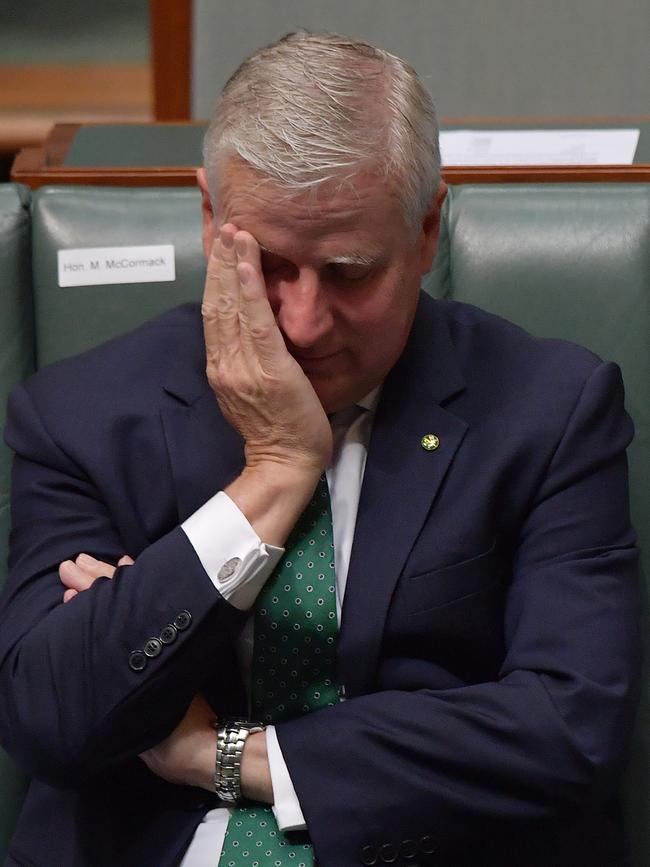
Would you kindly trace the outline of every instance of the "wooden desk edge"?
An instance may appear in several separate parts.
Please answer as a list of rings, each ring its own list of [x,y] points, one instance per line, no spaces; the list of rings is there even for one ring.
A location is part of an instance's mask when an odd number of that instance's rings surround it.
[[[600,165],[502,166],[448,166],[441,171],[446,183],[455,184],[498,183],[551,183],[594,182],[650,182],[650,164],[637,164],[627,165],[614,164],[610,165]]]
[[[11,181],[29,186],[34,189],[48,185],[86,185],[143,187],[152,186],[196,186],[196,167],[188,166],[160,167],[109,167],[100,169],[89,167],[50,167],[42,168],[37,165],[42,149],[25,149],[16,157],[11,172]]]
[[[120,167],[69,167],[44,165],[43,148],[25,148],[17,156],[11,169],[11,181],[28,185],[34,189],[47,185],[94,185],[147,187],[152,186],[196,186],[196,166]],[[444,168],[442,174],[448,184],[509,183],[613,182],[626,183],[650,182],[650,164],[631,165],[571,166],[493,166],[477,167],[451,166]]]

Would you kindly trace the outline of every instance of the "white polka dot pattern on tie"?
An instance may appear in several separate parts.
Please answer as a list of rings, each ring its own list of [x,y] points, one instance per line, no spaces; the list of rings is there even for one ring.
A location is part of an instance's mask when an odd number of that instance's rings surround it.
[[[255,631],[252,702],[253,716],[267,723],[276,723],[337,702],[338,696],[334,681],[337,627],[336,622],[335,579],[331,510],[326,480],[322,477],[312,499],[289,538],[284,559],[259,596],[255,618]]]
[[[231,819],[226,834],[223,848],[219,862],[219,867],[293,867],[313,867],[314,863],[312,845],[302,843],[294,844],[288,842],[278,830],[271,809],[259,806],[238,808]]]

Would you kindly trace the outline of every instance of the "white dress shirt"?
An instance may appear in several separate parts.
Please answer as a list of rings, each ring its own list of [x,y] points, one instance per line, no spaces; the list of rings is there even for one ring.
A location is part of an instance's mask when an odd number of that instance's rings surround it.
[[[216,588],[232,605],[243,610],[251,608],[263,586],[284,553],[284,549],[264,544],[241,512],[224,492],[218,492],[181,525]],[[335,558],[337,617],[340,621],[358,505],[373,418],[380,391],[379,387],[352,408],[333,415],[331,421],[334,441],[333,462],[327,473],[331,501]],[[267,748],[274,798],[273,809],[280,831],[301,830],[307,827],[273,727],[269,725],[266,729]],[[180,867],[217,867],[231,810],[225,806],[208,812],[199,826]],[[238,644],[238,654],[244,682],[249,686],[253,647],[253,617],[251,613]],[[214,527],[219,527],[219,534],[214,533]]]

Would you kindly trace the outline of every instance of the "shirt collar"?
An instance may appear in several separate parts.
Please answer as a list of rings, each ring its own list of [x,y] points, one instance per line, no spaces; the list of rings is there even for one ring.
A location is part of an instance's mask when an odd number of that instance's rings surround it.
[[[374,412],[378,403],[383,385],[383,381],[355,404],[363,410]]]
[[[376,409],[379,399],[383,383],[381,383],[353,405],[332,414],[328,417],[333,428],[346,428],[350,426],[355,419],[359,417],[362,413],[368,412],[373,413]]]

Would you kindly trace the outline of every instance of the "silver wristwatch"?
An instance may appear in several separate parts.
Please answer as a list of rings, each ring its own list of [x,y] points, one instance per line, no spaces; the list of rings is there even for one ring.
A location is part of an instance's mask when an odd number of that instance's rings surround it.
[[[220,799],[229,804],[237,804],[241,799],[241,760],[244,747],[248,735],[255,732],[263,731],[266,727],[258,722],[236,719],[228,719],[216,725],[217,743],[215,769],[215,790]]]

